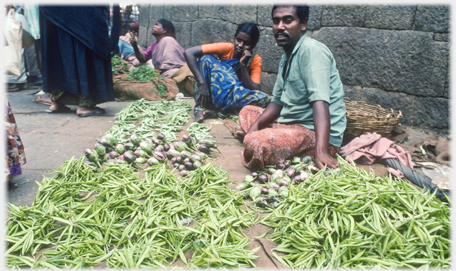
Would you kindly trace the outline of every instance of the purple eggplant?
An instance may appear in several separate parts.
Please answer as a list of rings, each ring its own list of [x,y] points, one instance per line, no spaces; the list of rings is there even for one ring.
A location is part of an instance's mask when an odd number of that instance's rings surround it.
[[[196,161],[194,162],[193,163],[193,169],[197,169],[198,168],[202,166],[200,165],[202,165],[200,161]]]
[[[268,182],[268,177],[267,175],[262,173],[263,174],[259,174],[258,179],[259,182],[264,184],[264,183]]]
[[[166,156],[162,153],[164,152],[159,151],[155,151],[153,154],[153,155],[158,161],[163,162],[166,160]]]
[[[276,169],[274,168],[268,168],[266,172],[271,175],[275,173],[276,171]]]
[[[191,154],[189,158],[191,162],[200,161],[201,161],[201,159],[198,155],[194,154]]]
[[[257,172],[252,172],[251,175],[255,180],[259,175]]]
[[[308,163],[312,162],[312,158],[310,156],[307,156],[303,157],[301,161],[307,164]]]
[[[186,169],[184,165],[180,164],[178,168],[179,171],[185,170]]]
[[[146,163],[147,161],[145,158],[141,157],[137,158],[135,160],[136,163],[141,165]]]
[[[191,162],[189,158],[185,158],[183,161],[184,164],[188,162]]]
[[[156,138],[163,141],[165,139],[165,135],[162,133],[158,133],[156,137],[158,137]]]
[[[296,173],[295,169],[291,168],[289,169],[288,169],[286,174],[287,174],[288,177],[292,178],[294,177]]]
[[[178,151],[174,149],[169,149],[168,151],[171,156],[172,157],[176,157],[181,155],[181,152]]]
[[[152,157],[147,160],[147,164],[150,166],[158,165],[160,162],[154,157]]]
[[[293,182],[297,184],[298,184],[302,182],[301,177],[300,175],[297,175],[293,178]]]
[[[188,151],[184,150],[180,152],[181,157],[185,158],[183,159],[190,157],[191,153]]]
[[[308,173],[304,171],[305,172],[303,172],[299,175],[301,180],[301,182],[306,180],[309,176],[309,174]]]
[[[156,151],[164,152],[164,149],[162,145],[159,145],[153,150]]]
[[[117,158],[117,160],[121,160],[124,161],[125,159],[124,160],[124,155],[123,154],[121,155]]]
[[[172,165],[173,164],[177,163],[176,157],[172,157],[170,161],[171,161]],[[178,164],[179,164],[179,163],[178,162]]]
[[[147,141],[143,141],[141,142],[140,142],[139,146],[143,151],[149,155],[151,155],[153,150],[152,147],[152,143],[151,143]]]
[[[211,150],[210,152],[210,148],[203,144],[200,144],[198,147],[198,151],[200,151],[207,154],[210,154]]]
[[[193,169],[193,163],[191,162],[187,162],[183,165],[185,165],[186,169],[191,170]]]
[[[285,168],[283,169],[286,169],[290,167],[291,165],[292,164],[288,161],[285,161],[284,164]]]
[[[125,146],[122,144],[117,144],[116,148],[115,149],[116,152],[120,155],[122,155],[125,151]]]
[[[267,189],[269,188],[263,187],[260,188],[261,194],[268,194],[269,190]]]
[[[124,156],[124,160],[128,163],[129,163],[129,164],[134,162],[136,160],[136,156],[130,151],[126,151],[123,155]]]
[[[269,197],[267,196],[260,196],[255,200],[255,204],[261,208],[264,208],[268,206]]]
[[[132,134],[130,137],[130,140],[133,145],[137,147],[140,145],[141,139],[142,138],[139,138],[136,134]]]
[[[133,151],[135,149],[135,145],[133,143],[129,142],[127,143],[125,143],[124,146],[125,150],[128,151]]]
[[[96,163],[94,162],[98,162],[98,158],[99,156],[97,152],[90,149],[86,149],[85,151],[85,155],[90,161]]]
[[[176,158],[176,162],[181,164],[184,163],[182,156],[176,156],[178,157],[174,157]]]
[[[186,176],[188,176],[189,172],[190,171],[185,170],[181,170],[183,171],[180,171],[180,174],[185,177]]]
[[[135,150],[134,154],[137,158],[144,157],[146,156],[146,152],[144,151],[139,147]]]
[[[175,168],[177,168],[181,165],[178,163],[173,163],[173,167]]]
[[[269,187],[270,185],[270,189],[271,188],[278,191],[280,189],[280,185],[276,183],[270,183]]]
[[[315,174],[315,172],[316,174],[319,170],[320,169],[312,165],[309,165],[308,168],[311,172]]]
[[[111,159],[115,159],[119,157],[119,153],[118,153],[114,151],[113,151],[109,153],[109,155]]]
[[[276,165],[276,169],[283,169],[281,170],[285,169],[285,165],[283,163],[279,163]]]
[[[279,184],[281,186],[288,186],[289,185],[289,181],[288,181],[284,179],[283,178]]]
[[[181,152],[188,149],[188,147],[186,143],[181,141],[177,141],[179,142],[174,142],[174,145],[173,143],[175,150],[176,150],[180,152]]]
[[[189,135],[188,134],[184,134],[181,139],[181,141],[187,144],[192,142],[192,141]]]
[[[164,143],[163,146],[163,147],[165,151],[169,151],[170,149],[170,145],[168,143]]]
[[[101,145],[103,144],[97,143],[95,144],[95,148],[94,148],[98,155],[101,156],[105,155],[106,154],[106,150],[105,146]]]

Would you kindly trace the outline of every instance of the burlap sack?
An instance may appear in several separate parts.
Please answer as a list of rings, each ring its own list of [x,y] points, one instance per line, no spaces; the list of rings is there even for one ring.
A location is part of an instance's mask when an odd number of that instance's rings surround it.
[[[193,73],[189,69],[188,65],[184,65],[171,76],[171,78],[175,80],[179,89],[180,92],[188,96],[193,96],[195,91],[194,86],[195,81]]]
[[[151,101],[170,100],[174,98],[179,92],[176,82],[172,79],[168,78],[166,80],[160,79],[157,77],[152,81],[148,81],[144,82],[128,80],[124,78],[129,74],[124,74],[113,77],[114,85],[114,92],[116,97],[120,99],[131,100],[137,100],[143,98]],[[160,83],[164,85],[168,91],[168,92],[165,96],[161,96],[157,91],[157,84]]]

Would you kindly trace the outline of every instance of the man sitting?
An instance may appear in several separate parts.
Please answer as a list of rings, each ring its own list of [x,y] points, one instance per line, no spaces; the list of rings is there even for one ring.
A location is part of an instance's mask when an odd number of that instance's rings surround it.
[[[277,43],[285,52],[279,65],[277,80],[274,87],[272,102],[264,109],[250,105],[243,108],[239,115],[239,122],[243,131],[238,132],[238,136],[244,137],[244,149],[242,153],[242,161],[245,166],[253,170],[259,169],[264,170],[266,165],[281,163],[295,156],[314,156],[315,163],[320,168],[338,168],[338,162],[334,157],[341,145],[346,125],[346,109],[343,100],[344,93],[342,85],[333,55],[325,45],[305,35],[307,25],[309,10],[308,6],[274,6],[272,10],[273,33]]]

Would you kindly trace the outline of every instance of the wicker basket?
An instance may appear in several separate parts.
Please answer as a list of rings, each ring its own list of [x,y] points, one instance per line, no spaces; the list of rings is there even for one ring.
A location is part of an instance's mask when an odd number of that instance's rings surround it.
[[[367,132],[374,132],[386,138],[394,129],[398,124],[402,115],[401,111],[395,111],[392,109],[385,109],[378,105],[370,105],[363,101],[353,101],[345,96],[344,100],[346,107],[346,111],[347,125],[344,136],[344,141],[350,140]]]

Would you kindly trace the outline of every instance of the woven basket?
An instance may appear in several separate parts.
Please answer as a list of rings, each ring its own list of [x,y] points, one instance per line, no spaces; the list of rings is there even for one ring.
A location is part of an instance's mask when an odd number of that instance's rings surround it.
[[[385,109],[378,105],[370,105],[363,101],[354,101],[344,96],[344,100],[346,107],[346,111],[347,125],[344,136],[344,140],[350,140],[367,132],[374,132],[381,135],[383,137],[387,137],[394,129],[398,124],[402,115],[401,111],[395,111],[392,109]]]

